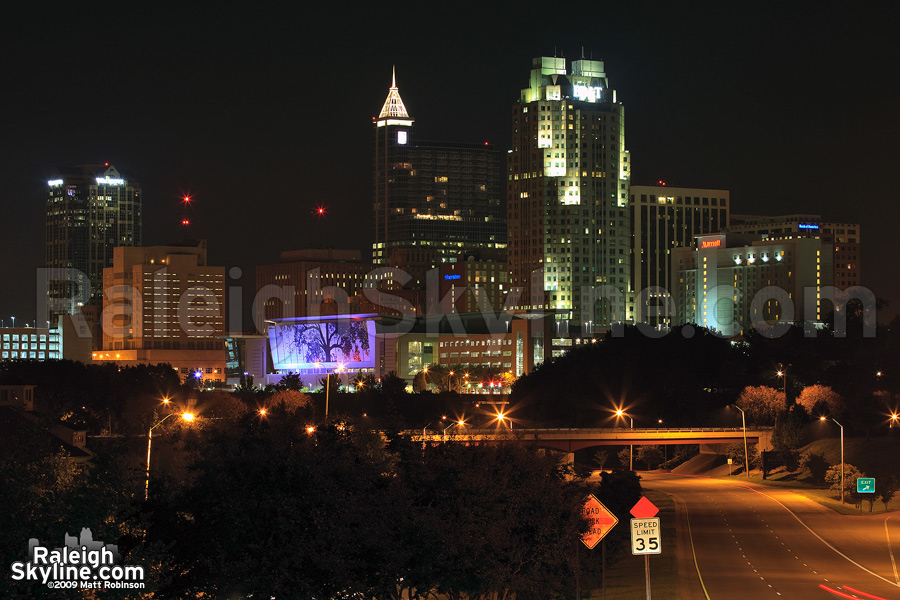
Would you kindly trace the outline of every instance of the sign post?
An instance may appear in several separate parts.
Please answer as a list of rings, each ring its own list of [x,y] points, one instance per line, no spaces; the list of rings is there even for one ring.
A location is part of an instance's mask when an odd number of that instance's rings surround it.
[[[594,495],[590,494],[586,500],[582,511],[583,517],[589,522],[589,530],[582,535],[581,541],[589,549],[593,549],[609,532],[618,522],[618,518],[597,499]],[[576,598],[580,600],[581,596],[580,583],[580,555],[576,551]],[[603,590],[605,598],[605,544],[603,545],[604,561],[602,566]]]
[[[649,554],[661,554],[660,519],[656,516],[659,510],[647,497],[642,497],[630,511],[633,517],[631,521],[632,555],[645,555],[645,580],[647,600],[651,600],[651,591],[649,565]]]

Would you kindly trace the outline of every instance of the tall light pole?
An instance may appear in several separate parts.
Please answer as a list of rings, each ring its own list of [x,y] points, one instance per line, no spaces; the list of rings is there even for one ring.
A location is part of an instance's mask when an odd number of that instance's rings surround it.
[[[149,485],[151,460],[152,430],[159,426],[169,418],[179,413],[170,413],[164,417],[151,427],[148,432],[148,440],[147,463],[146,470],[145,493],[145,501],[147,501],[149,496]],[[186,412],[180,414],[181,418],[188,422],[192,422],[195,418],[195,414]],[[168,404],[168,399],[164,399],[164,403]]]
[[[841,431],[840,435],[841,451],[841,502],[843,506],[844,500],[844,429],[842,425],[833,418],[830,419],[839,426]],[[828,419],[823,416],[819,420],[824,421]]]
[[[628,417],[630,420],[630,427],[633,431],[634,425],[633,416],[627,414],[621,409],[616,409],[616,417]],[[628,446],[630,451],[629,456],[630,462],[629,466],[629,470],[633,470],[633,443]]]
[[[744,410],[736,405],[731,405],[741,412],[742,416],[742,426],[743,436],[745,455],[745,470],[747,478],[749,479],[749,468],[750,470],[749,459],[747,441],[747,434],[746,429],[745,414]]]
[[[326,380],[326,396],[325,417],[326,422],[328,418],[329,406],[330,380],[330,378],[332,371],[327,371]],[[335,368],[334,373],[339,373],[343,371],[343,365],[340,365],[336,370]]]
[[[777,376],[782,378],[782,391],[784,395],[785,403],[785,408],[788,408],[788,400],[786,388],[786,380],[787,368],[791,366],[790,364],[785,366],[786,365],[779,364],[779,369],[776,374]]]

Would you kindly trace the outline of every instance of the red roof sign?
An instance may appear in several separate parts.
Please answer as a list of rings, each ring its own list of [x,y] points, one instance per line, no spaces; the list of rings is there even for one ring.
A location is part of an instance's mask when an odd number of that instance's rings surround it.
[[[582,537],[582,541],[589,549],[593,549],[607,534],[618,522],[617,517],[610,511],[591,493],[588,497],[583,508],[583,515],[589,523],[589,529]]]
[[[658,514],[659,510],[651,501],[644,496],[642,497],[629,512],[637,519],[646,519],[654,517]]]

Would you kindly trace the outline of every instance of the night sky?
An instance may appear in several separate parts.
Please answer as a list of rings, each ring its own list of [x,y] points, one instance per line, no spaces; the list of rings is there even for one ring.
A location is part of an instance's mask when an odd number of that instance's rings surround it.
[[[371,175],[373,117],[381,110],[396,65],[398,87],[422,140],[489,142],[506,149],[510,141],[510,107],[527,83],[532,57],[543,55],[604,59],[609,82],[626,108],[626,146],[631,152],[634,185],[664,179],[671,185],[730,189],[734,213],[764,214],[819,213],[827,220],[862,223],[862,282],[892,303],[884,318],[900,310],[894,179],[900,159],[897,11],[887,3],[868,3],[863,10],[845,4],[755,3],[722,12],[727,3],[690,8],[601,1],[576,3],[514,3],[506,10],[477,4],[371,3],[358,8],[342,2],[331,12],[255,4],[229,10],[208,2],[205,7],[78,3],[76,8],[3,10],[2,133],[0,168],[2,271],[0,318],[16,315],[18,324],[35,319],[35,269],[44,265],[45,186],[55,166],[107,161],[140,181],[144,194],[144,244],[154,245],[182,239],[180,198],[188,192],[195,199],[190,236],[208,239],[211,264],[243,267],[243,285],[254,287],[253,265],[277,262],[279,251],[324,245],[369,251],[372,236]],[[327,219],[319,221],[312,213],[318,205],[326,206]]]

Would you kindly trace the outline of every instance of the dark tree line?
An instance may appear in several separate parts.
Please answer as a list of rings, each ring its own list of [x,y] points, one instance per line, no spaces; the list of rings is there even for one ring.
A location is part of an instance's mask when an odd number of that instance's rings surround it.
[[[746,386],[768,386],[780,392],[786,387],[786,408],[794,404],[804,389],[816,385],[829,386],[844,399],[848,409],[846,426],[858,432],[887,431],[886,415],[900,410],[900,398],[893,392],[900,384],[900,318],[887,327],[879,327],[875,337],[862,337],[860,327],[848,326],[847,337],[834,337],[828,329],[808,338],[800,327],[789,328],[785,334],[771,339],[753,332],[739,339],[724,339],[698,327],[678,328],[658,339],[645,336],[637,328],[625,327],[623,336],[609,336],[594,344],[577,347],[558,359],[545,363],[515,383],[510,400],[516,408],[516,416],[526,424],[549,427],[629,426],[629,422],[615,421],[612,410],[622,407],[635,417],[635,427],[657,426],[660,420],[668,426],[700,426],[714,423],[713,415],[737,401]]]

